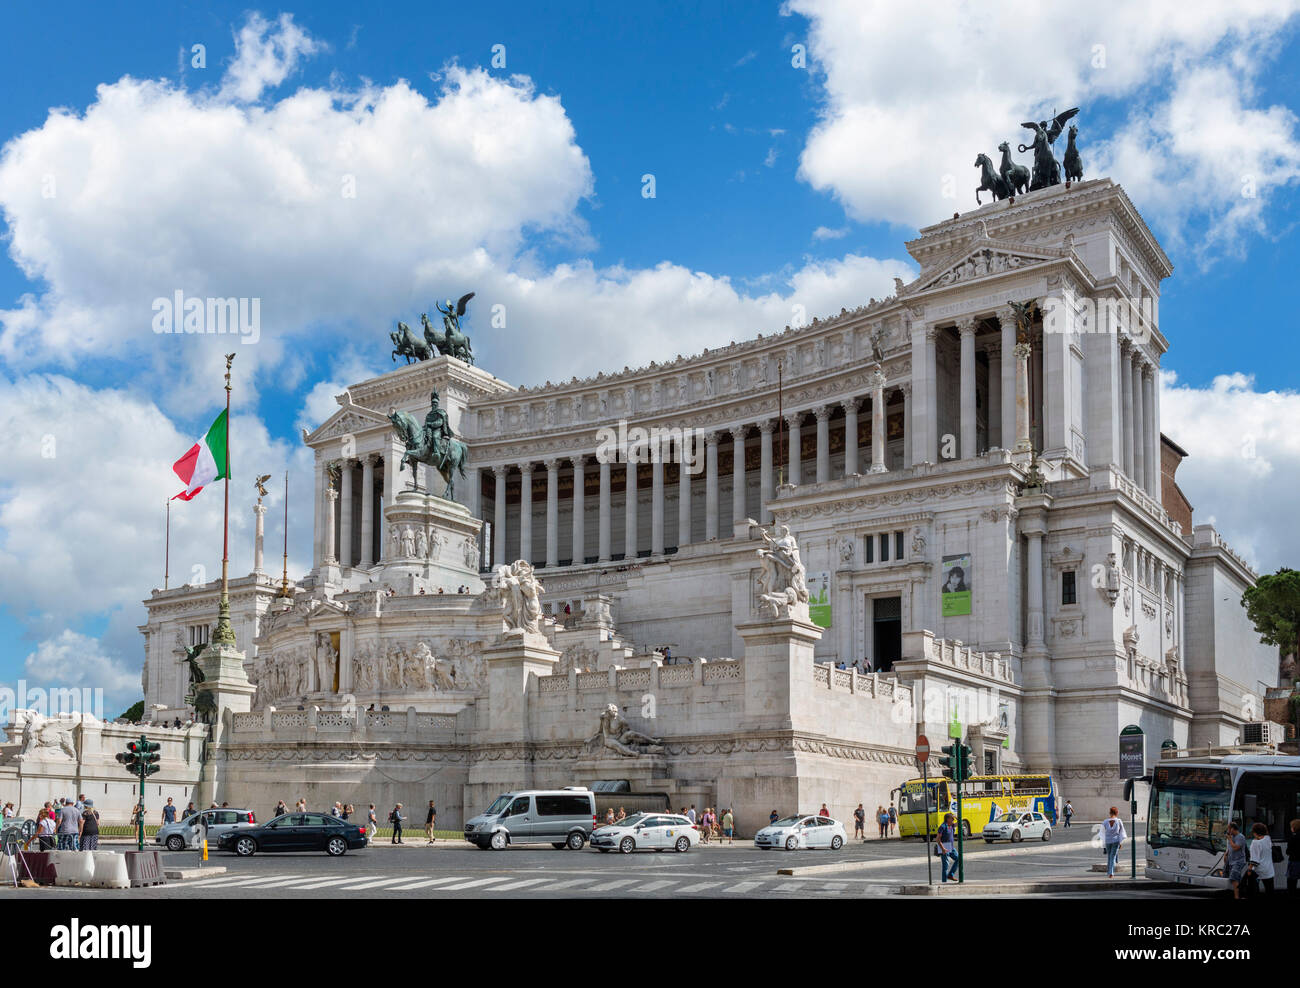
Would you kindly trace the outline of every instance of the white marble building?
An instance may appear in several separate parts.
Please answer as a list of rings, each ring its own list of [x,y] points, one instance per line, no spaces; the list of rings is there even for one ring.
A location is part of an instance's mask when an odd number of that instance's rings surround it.
[[[220,747],[228,785],[273,801],[287,783],[331,800],[440,802],[452,824],[500,787],[632,777],[700,805],[736,804],[747,816],[828,802],[841,815],[860,802],[888,802],[888,790],[913,773],[910,748],[917,729],[941,739],[956,711],[985,770],[1051,769],[1081,812],[1094,814],[1117,799],[1117,732],[1129,722],[1144,726],[1151,747],[1232,741],[1277,679],[1277,658],[1252,632],[1237,601],[1255,576],[1206,525],[1185,533],[1165,508],[1158,373],[1169,342],[1158,322],[1158,295],[1173,266],[1120,186],[1104,179],[1027,194],[925,228],[907,246],[922,273],[886,300],[702,354],[564,383],[518,388],[449,357],[401,367],[338,395],[339,410],[303,439],[316,453],[314,568],[288,606],[255,581],[232,600],[248,670],[261,689],[253,711],[236,715]],[[469,449],[470,472],[455,493],[467,512],[452,537],[421,536],[398,510],[400,446],[385,416],[394,407],[422,418],[434,387]],[[800,544],[821,628],[776,639],[754,627],[758,525],[787,524]],[[475,571],[528,559],[545,587],[547,656],[498,656],[499,615],[481,599]],[[166,657],[204,597],[215,615],[212,589],[155,593],[148,606],[146,703],[170,708],[183,690]],[[606,702],[617,702],[637,729],[664,738],[664,753],[633,768],[593,758],[583,746]],[[695,469],[602,456],[603,438],[637,429],[686,430]],[[970,606],[942,607],[947,559],[961,566]],[[1010,302],[1039,303],[1022,342]],[[869,662],[873,676],[813,664]],[[690,665],[662,665],[663,647]],[[653,716],[640,712],[644,694],[656,698]]]

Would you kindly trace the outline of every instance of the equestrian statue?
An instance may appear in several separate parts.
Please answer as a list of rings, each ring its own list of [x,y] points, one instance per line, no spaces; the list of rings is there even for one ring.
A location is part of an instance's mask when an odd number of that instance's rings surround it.
[[[431,392],[430,408],[422,427],[411,414],[390,408],[388,417],[405,448],[398,470],[410,464],[413,477],[411,490],[419,490],[417,464],[423,463],[437,470],[446,484],[445,499],[454,500],[454,476],[466,477],[465,466],[468,459],[468,450],[464,443],[455,438],[447,413],[440,405],[437,389]]]

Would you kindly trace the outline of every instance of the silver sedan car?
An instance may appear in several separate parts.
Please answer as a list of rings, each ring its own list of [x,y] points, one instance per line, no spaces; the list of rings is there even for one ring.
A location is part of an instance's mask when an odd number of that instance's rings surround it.
[[[255,814],[249,809],[213,808],[193,813],[183,820],[161,826],[156,833],[155,842],[173,851],[198,848],[205,832],[211,849],[215,849],[222,834],[231,830],[256,826]]]

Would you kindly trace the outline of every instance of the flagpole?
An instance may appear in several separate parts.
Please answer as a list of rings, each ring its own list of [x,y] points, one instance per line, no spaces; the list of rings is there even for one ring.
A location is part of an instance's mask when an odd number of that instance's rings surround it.
[[[166,512],[165,539],[165,559],[164,590],[168,590],[169,576],[169,555],[170,533],[170,498],[165,502]]]
[[[228,645],[233,649],[236,645],[235,635],[230,623],[228,591],[229,493],[229,460],[231,385],[231,366],[235,353],[226,354],[225,389],[226,393],[225,446],[223,471],[225,479],[223,522],[222,588],[220,597],[218,625],[211,640],[220,645]]]
[[[287,528],[288,506],[288,491],[289,473],[286,469],[284,485],[284,530],[283,534],[284,544],[282,583],[278,596],[284,598],[290,597],[287,576]]]

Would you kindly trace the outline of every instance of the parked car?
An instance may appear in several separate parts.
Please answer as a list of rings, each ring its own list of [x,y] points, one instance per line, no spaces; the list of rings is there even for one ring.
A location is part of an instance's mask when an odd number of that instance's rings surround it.
[[[279,816],[261,825],[249,828],[231,829],[221,835],[218,848],[246,858],[258,852],[323,851],[334,857],[366,846],[366,828],[326,814],[316,813],[292,813]]]
[[[639,813],[632,815],[617,823],[604,825],[596,829],[591,836],[591,846],[604,854],[616,849],[625,854],[640,850],[652,849],[658,851],[673,849],[679,852],[687,852],[699,844],[699,830],[684,816],[672,814]]]
[[[761,849],[783,848],[787,850],[827,848],[838,851],[847,840],[843,824],[833,819],[816,815],[796,815],[781,819],[758,831],[755,837],[755,846]]]
[[[180,821],[164,825],[159,828],[155,837],[155,843],[174,851],[198,848],[203,838],[205,826],[209,845],[215,844],[223,834],[238,829],[244,829],[256,826],[255,814],[249,809],[222,808],[197,811]]]
[[[981,835],[986,843],[992,843],[996,840],[1007,840],[1013,842],[1036,838],[1045,842],[1050,840],[1052,832],[1050,820],[1041,812],[1023,811],[1009,812],[998,820],[986,824]]]
[[[557,790],[509,792],[498,797],[485,812],[469,819],[464,826],[464,839],[482,849],[503,850],[511,844],[548,843],[558,849],[581,850],[596,824],[596,806],[594,792],[577,786]]]

